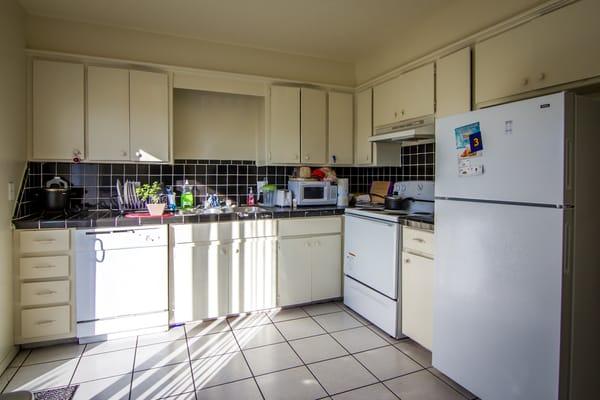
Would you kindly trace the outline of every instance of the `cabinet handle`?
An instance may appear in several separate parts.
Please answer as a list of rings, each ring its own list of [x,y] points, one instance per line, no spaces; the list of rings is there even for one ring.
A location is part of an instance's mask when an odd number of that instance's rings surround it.
[[[401,115],[404,116],[405,114],[405,110],[403,110],[405,109],[401,110]]]
[[[42,321],[37,321],[36,324],[39,325],[45,325],[50,324],[56,322],[56,320],[40,320]]]
[[[42,296],[45,295],[49,295],[57,293],[56,291],[52,290],[45,289],[47,290],[43,290],[36,292],[36,295]]]
[[[225,255],[227,253],[227,249],[223,248],[222,247],[220,251],[221,253],[221,254]]]
[[[240,249],[236,249],[235,252],[237,254],[241,253],[240,252]]]
[[[32,267],[35,269],[44,269],[55,268],[55,265],[36,265]]]
[[[297,153],[294,155],[294,159],[297,160],[299,159],[299,155]]]
[[[141,158],[141,152],[136,152],[135,155],[136,157]]]
[[[127,152],[126,151],[122,151],[121,155],[124,157],[127,156]]]
[[[395,112],[394,113],[394,117],[397,118],[397,114],[399,113]]]
[[[539,80],[542,81],[544,80],[546,76],[545,73],[544,74],[543,72],[539,74]]]
[[[51,243],[56,242],[56,239],[35,239],[34,242],[39,243]]]
[[[420,238],[413,238],[413,241],[415,241],[419,243],[424,243],[425,241],[424,239]]]
[[[410,259],[407,258],[403,261],[406,263],[410,263]]]
[[[528,78],[524,78],[522,81],[522,85],[524,86],[528,85],[529,81],[529,79]]]

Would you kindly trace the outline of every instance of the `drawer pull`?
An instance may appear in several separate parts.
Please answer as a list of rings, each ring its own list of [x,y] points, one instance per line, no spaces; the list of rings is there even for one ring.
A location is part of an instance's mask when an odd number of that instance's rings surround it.
[[[413,238],[413,240],[419,243],[424,243],[425,241],[424,239],[420,238]]]
[[[55,265],[36,265],[34,266],[33,267],[33,268],[38,269],[44,269],[55,268]]]
[[[56,322],[56,320],[40,320],[42,321],[37,321],[36,324],[39,325],[46,325]]]
[[[56,294],[57,292],[53,290],[45,289],[47,290],[43,290],[36,292],[36,295],[42,296],[45,295],[49,295]]]
[[[56,239],[35,239],[34,242],[39,243],[52,243],[56,242]]]

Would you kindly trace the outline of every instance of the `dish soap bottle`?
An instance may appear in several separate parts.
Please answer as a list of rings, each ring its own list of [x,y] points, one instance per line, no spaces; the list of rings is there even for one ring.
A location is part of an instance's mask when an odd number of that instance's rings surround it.
[[[190,209],[194,207],[194,196],[190,185],[188,180],[185,180],[185,182],[183,186],[181,197],[181,208],[185,210],[186,209]]]
[[[176,210],[176,206],[175,195],[171,186],[167,186],[166,189],[167,205],[167,209],[171,211],[175,211]]]
[[[249,187],[249,192],[247,198],[247,205],[250,206],[254,206],[255,204],[255,199],[252,187]]]

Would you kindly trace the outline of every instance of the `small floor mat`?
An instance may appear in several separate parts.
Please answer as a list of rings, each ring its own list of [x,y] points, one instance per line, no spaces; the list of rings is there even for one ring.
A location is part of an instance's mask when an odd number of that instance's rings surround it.
[[[35,400],[71,400],[73,397],[79,385],[73,385],[75,386],[70,386],[62,388],[46,390],[35,392],[34,395]]]

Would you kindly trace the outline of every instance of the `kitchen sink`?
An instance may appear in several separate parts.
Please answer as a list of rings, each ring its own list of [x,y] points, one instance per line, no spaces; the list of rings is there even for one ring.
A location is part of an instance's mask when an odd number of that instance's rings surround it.
[[[241,207],[238,207],[234,209],[234,213],[235,212],[239,214],[247,214],[258,213],[268,211],[265,209],[260,207],[254,206],[245,206]]]

